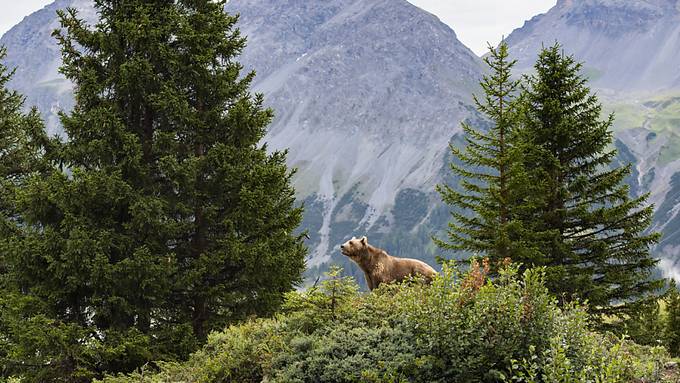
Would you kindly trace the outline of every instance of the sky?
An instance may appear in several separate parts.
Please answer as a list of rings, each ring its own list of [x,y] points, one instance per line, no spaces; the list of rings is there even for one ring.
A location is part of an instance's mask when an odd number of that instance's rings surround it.
[[[17,24],[26,16],[42,8],[46,5],[53,2],[55,0],[0,0],[2,12],[0,12],[0,35],[3,34],[13,26]]]
[[[448,25],[456,32],[458,39],[480,56],[488,51],[488,42],[495,46],[500,42],[503,36],[508,36],[514,29],[522,26],[524,22],[534,16],[547,11],[556,4],[557,0],[407,0],[413,4],[439,17],[439,19]]]
[[[460,40],[479,55],[485,54],[487,47],[487,41],[496,46],[503,36],[507,36],[514,29],[521,26],[525,21],[537,14],[545,12],[555,4],[557,0],[408,0],[412,3],[436,15],[444,22],[454,29]],[[0,0],[2,11],[0,15],[0,35],[22,20],[22,18],[52,2],[54,0]]]

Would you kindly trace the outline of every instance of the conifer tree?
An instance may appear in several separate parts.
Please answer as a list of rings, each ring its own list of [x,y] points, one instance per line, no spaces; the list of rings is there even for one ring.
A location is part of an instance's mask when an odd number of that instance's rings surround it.
[[[517,124],[518,103],[516,98],[519,82],[511,77],[515,61],[509,60],[507,43],[503,42],[498,48],[490,47],[490,54],[484,58],[492,73],[482,79],[481,86],[485,96],[481,100],[475,96],[474,100],[478,110],[490,123],[490,129],[472,126],[468,123],[462,124],[466,146],[462,150],[451,144],[450,148],[456,161],[450,164],[452,172],[463,180],[458,188],[440,184],[437,189],[446,203],[454,208],[446,241],[435,238],[436,243],[443,249],[463,251],[486,256],[494,260],[501,260],[507,257],[518,259],[525,258],[530,251],[530,247],[522,241],[520,224],[514,217],[519,204],[516,197],[524,186],[519,147],[514,141]]]
[[[539,246],[540,255],[533,258],[528,266],[547,266],[547,285],[563,302],[576,298],[588,300],[596,314],[617,314],[632,310],[639,303],[662,287],[664,281],[652,280],[651,274],[657,262],[650,255],[650,249],[659,239],[658,233],[647,233],[653,212],[652,207],[645,205],[647,196],[632,199],[624,179],[630,174],[630,166],[615,168],[610,166],[617,150],[611,148],[613,115],[601,120],[602,107],[597,98],[586,85],[587,81],[580,73],[581,65],[562,53],[559,44],[541,51],[535,66],[535,74],[529,77],[523,92],[521,140],[525,146],[525,166],[531,187],[523,204],[529,207],[521,217],[528,234],[526,238]]]
[[[25,370],[21,374],[35,380],[60,377],[69,381],[84,381],[108,373],[129,371],[151,360],[184,358],[206,339],[208,333],[247,316],[272,313],[282,301],[283,294],[300,281],[306,251],[301,238],[293,234],[301,220],[302,209],[294,207],[294,192],[290,183],[292,174],[285,165],[286,152],[269,153],[261,142],[273,112],[263,107],[263,97],[249,92],[254,73],[244,73],[236,59],[246,45],[236,26],[238,18],[224,13],[225,1],[197,0],[95,0],[100,21],[93,29],[84,24],[73,9],[59,12],[62,28],[54,33],[63,51],[62,73],[75,84],[75,108],[60,119],[68,137],[53,155],[54,164],[65,171],[55,171],[48,177],[34,177],[21,192],[20,204],[27,223],[23,235],[10,245],[22,294],[38,301],[38,310],[25,316],[45,318],[59,334],[47,334],[47,338],[61,342],[69,352],[51,353],[48,340],[35,346],[43,378]]]

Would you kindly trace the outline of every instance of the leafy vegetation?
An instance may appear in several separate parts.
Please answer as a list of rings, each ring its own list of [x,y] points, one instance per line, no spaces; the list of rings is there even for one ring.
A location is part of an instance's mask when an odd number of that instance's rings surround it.
[[[676,357],[680,357],[680,287],[676,286],[670,290],[665,300],[666,304],[666,312],[665,326],[666,344],[671,354]]]
[[[521,142],[527,153],[524,161],[532,187],[527,197],[529,207],[523,221],[533,240],[539,248],[541,256],[521,261],[534,266],[548,266],[548,288],[562,300],[568,301],[574,297],[589,301],[593,312],[601,314],[622,314],[631,312],[649,297],[656,300],[656,295],[663,286],[663,281],[652,279],[652,272],[658,262],[651,257],[650,250],[659,240],[659,233],[648,233],[654,209],[646,204],[646,195],[631,199],[629,187],[623,182],[630,173],[630,166],[610,167],[617,151],[611,148],[613,115],[601,120],[602,106],[587,86],[587,82],[580,73],[581,65],[570,56],[565,56],[559,45],[555,44],[541,52],[535,65],[536,74],[529,78],[522,92],[524,103],[521,125]]]
[[[44,155],[52,150],[53,142],[47,138],[42,121],[36,109],[32,109],[27,113],[23,113],[24,98],[16,92],[8,89],[7,84],[11,78],[13,72],[0,63],[0,377],[10,375],[21,365],[34,365],[36,357],[29,347],[15,348],[13,336],[22,331],[34,334],[21,340],[24,345],[48,344],[52,339],[47,336],[43,337],[39,335],[56,333],[58,329],[50,328],[50,322],[43,317],[26,315],[16,315],[20,313],[37,312],[42,308],[33,300],[17,293],[20,286],[12,274],[13,260],[10,253],[6,250],[12,238],[20,235],[25,220],[17,203],[19,193],[26,185],[32,176],[43,175],[49,167]],[[0,49],[0,60],[4,59],[6,53],[4,49]],[[56,350],[55,343],[50,343]]]
[[[516,265],[501,265],[499,278],[488,280],[489,263],[475,261],[466,274],[448,264],[430,286],[415,282],[398,285],[383,285],[372,293],[357,293],[358,285],[335,268],[320,285],[303,292],[291,292],[287,296],[283,312],[271,319],[254,319],[221,332],[211,334],[207,345],[186,363],[160,363],[156,373],[151,366],[132,375],[106,378],[107,383],[140,382],[390,382],[495,382],[504,381],[527,382],[631,382],[641,378],[648,382],[659,382],[667,355],[662,348],[638,346],[627,340],[610,335],[600,335],[589,330],[587,309],[577,302],[561,308],[543,285],[544,273],[538,268],[518,277]]]

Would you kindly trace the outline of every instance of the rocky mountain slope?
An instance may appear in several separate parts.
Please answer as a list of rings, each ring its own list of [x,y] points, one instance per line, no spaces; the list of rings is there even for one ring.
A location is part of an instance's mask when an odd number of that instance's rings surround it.
[[[592,87],[597,91],[608,110],[616,115],[615,129],[619,150],[635,164],[635,178],[631,180],[632,189],[640,193],[649,192],[657,210],[654,220],[654,229],[662,231],[664,236],[655,253],[663,258],[662,265],[667,275],[680,280],[680,0],[559,0],[555,6],[545,14],[536,16],[506,38],[512,54],[517,60],[520,71],[531,72],[531,67],[541,46],[560,41],[566,54],[574,54],[578,60],[584,62],[584,72],[590,77]]]
[[[434,191],[434,185],[443,180],[448,142],[458,132],[460,121],[473,115],[471,93],[475,91],[482,71],[481,60],[457,40],[455,33],[435,17],[403,0],[231,0],[226,11],[241,14],[240,27],[250,42],[241,59],[246,68],[256,70],[255,90],[264,93],[267,104],[275,110],[277,117],[265,139],[273,149],[289,148],[289,164],[299,169],[295,182],[300,198],[307,205],[304,226],[310,233],[310,272],[315,273],[330,261],[343,263],[356,272],[336,249],[348,236],[368,234],[373,243],[393,253],[432,260],[430,233],[445,226],[447,215]],[[60,60],[58,48],[50,34],[57,26],[55,10],[69,6],[80,9],[84,18],[92,23],[96,17],[89,0],[59,0],[28,17],[2,37],[0,43],[8,48],[8,64],[19,68],[12,85],[27,96],[29,104],[37,104],[48,120],[52,131],[60,131],[55,112],[72,106],[70,85],[56,73]]]

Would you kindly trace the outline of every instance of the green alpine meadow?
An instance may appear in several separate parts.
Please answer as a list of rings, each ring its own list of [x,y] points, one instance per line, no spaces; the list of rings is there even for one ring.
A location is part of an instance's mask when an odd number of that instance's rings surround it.
[[[0,383],[153,383],[468,383],[680,383],[680,212],[680,108],[679,56],[680,10],[679,0],[558,0],[536,16],[537,4],[489,0],[514,22],[533,17],[506,37],[496,36],[482,53],[469,32],[458,35],[451,29],[493,31],[499,20],[479,2],[464,0],[450,4],[421,0],[42,0],[41,8],[10,28],[0,14],[0,263]],[[461,11],[466,21],[451,21],[450,10]],[[27,12],[7,3],[7,12]]]

